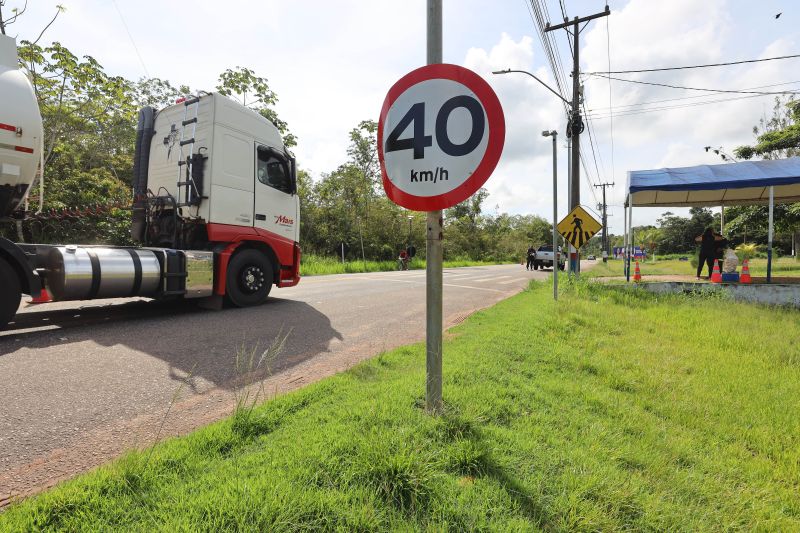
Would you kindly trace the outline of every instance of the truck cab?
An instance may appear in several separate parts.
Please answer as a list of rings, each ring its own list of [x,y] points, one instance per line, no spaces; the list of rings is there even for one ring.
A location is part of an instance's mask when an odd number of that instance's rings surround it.
[[[0,329],[15,316],[22,294],[29,294],[40,302],[140,296],[159,299],[186,298],[212,300],[214,308],[224,300],[240,308],[265,302],[272,286],[289,287],[300,282],[299,207],[295,158],[286,148],[276,126],[261,115],[215,92],[188,96],[163,109],[144,108],[139,112],[134,159],[131,235],[138,247],[82,245],[17,244],[0,237]],[[33,88],[26,76],[18,68],[14,40],[0,35],[0,167],[0,218],[25,218],[24,200],[42,166],[42,122]]]
[[[293,286],[299,281],[299,199],[297,195],[296,164],[293,156],[284,146],[277,127],[261,115],[217,93],[205,93],[184,99],[158,112],[145,107],[140,113],[134,181],[135,203],[132,225],[132,237],[146,246],[170,246],[183,249],[207,249],[215,252],[215,294],[231,296],[226,278],[227,263],[240,247],[258,249],[269,259],[271,273],[260,269],[278,287]]]

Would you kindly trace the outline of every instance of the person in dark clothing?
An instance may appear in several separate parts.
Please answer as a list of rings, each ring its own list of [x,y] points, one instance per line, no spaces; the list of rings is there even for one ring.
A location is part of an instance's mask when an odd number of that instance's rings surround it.
[[[534,262],[535,256],[535,249],[532,245],[528,247],[527,254],[527,261],[526,270],[530,270],[533,269]]]
[[[696,237],[695,241],[700,243],[700,248],[699,259],[697,269],[697,279],[700,279],[704,264],[708,264],[708,277],[710,278],[712,272],[714,259],[717,259],[718,237],[714,232],[712,228],[707,228],[702,235]]]

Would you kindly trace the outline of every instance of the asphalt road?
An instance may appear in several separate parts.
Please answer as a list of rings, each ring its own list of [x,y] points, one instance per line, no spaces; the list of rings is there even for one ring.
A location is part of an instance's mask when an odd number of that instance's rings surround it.
[[[425,340],[425,271],[410,271],[309,277],[293,288],[274,289],[266,305],[246,309],[204,310],[189,302],[168,304],[145,300],[70,302],[34,305],[24,303],[10,328],[0,333],[0,507],[15,496],[28,494],[104,462],[131,447],[146,446],[166,436],[180,434],[229,414],[236,392],[245,380],[264,379],[268,395],[290,390],[345,369],[362,360],[398,346]],[[444,323],[447,328],[473,312],[519,292],[530,279],[546,279],[550,272],[528,272],[520,265],[507,265],[444,270]],[[268,370],[249,374],[237,368],[237,359],[247,361],[251,353],[261,354],[275,339],[286,335],[285,346]]]

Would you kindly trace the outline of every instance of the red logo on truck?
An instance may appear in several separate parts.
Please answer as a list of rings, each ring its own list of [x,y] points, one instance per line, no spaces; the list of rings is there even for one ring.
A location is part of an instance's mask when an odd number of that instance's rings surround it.
[[[292,226],[294,223],[293,219],[285,216],[283,215],[277,215],[279,216],[275,216],[275,223],[282,226]]]

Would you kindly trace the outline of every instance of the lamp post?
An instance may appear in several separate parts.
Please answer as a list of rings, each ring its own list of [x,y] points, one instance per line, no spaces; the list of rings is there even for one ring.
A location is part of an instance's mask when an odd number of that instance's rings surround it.
[[[568,209],[571,209],[579,205],[579,184],[577,178],[579,178],[577,171],[578,166],[578,162],[574,161],[570,166],[568,179],[569,189],[569,198]],[[517,70],[507,69],[491,72],[495,75],[513,73],[521,73],[530,76],[565,103],[572,109],[573,116],[579,115],[577,108],[577,102],[572,102],[566,99],[560,94],[532,73],[522,70]],[[571,274],[577,275],[579,271],[579,263],[577,253],[574,262],[570,259],[569,266]],[[568,135],[569,140],[573,137],[577,140],[577,136],[574,132],[572,136]],[[554,255],[556,252],[554,237]],[[567,128],[572,128],[571,123]],[[548,132],[553,134],[556,132]],[[556,135],[553,135],[554,140]]]
[[[543,131],[541,136],[548,137],[552,137],[553,157],[553,246],[553,295],[555,301],[558,297],[558,272],[559,266],[557,240],[557,187],[557,131],[553,130],[551,131]]]

